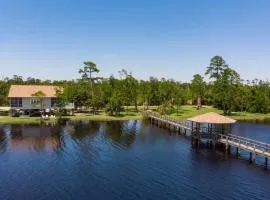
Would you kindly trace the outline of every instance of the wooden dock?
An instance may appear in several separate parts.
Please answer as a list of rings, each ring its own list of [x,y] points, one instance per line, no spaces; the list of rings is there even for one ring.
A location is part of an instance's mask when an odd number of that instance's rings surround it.
[[[180,134],[181,130],[181,129],[186,130],[192,130],[191,126],[188,125],[188,123],[180,121],[175,120],[169,117],[164,115],[160,115],[156,113],[147,111],[142,113],[144,114],[143,115],[151,120],[152,123],[156,123],[158,125],[165,126],[169,128],[170,130],[174,130],[179,132]]]
[[[249,159],[250,163],[255,162],[256,155],[264,156],[265,160],[264,166],[267,170],[268,164],[268,160],[270,157],[270,144],[264,143],[256,140],[227,133],[228,134],[223,134],[220,130],[207,127],[193,126],[193,123],[186,121],[178,121],[170,117],[158,114],[150,111],[145,111],[147,112],[143,112],[143,116],[149,119],[151,123],[162,127],[167,128],[172,131],[175,131],[179,133],[183,133],[187,134],[187,130],[192,138],[192,142],[198,145],[202,139],[207,139],[215,147],[216,143],[224,144],[226,152],[231,153],[231,147],[235,147],[238,156],[240,150],[249,152],[250,154]]]

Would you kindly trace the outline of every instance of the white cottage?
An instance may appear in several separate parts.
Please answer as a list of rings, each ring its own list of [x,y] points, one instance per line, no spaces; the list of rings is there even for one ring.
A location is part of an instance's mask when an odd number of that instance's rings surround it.
[[[24,111],[39,110],[41,107],[40,105],[42,101],[42,110],[43,109],[57,109],[56,103],[58,99],[57,98],[57,91],[61,90],[61,88],[57,86],[45,85],[12,85],[10,88],[8,98],[9,96],[11,110],[20,110]],[[42,96],[36,96],[37,92],[42,94]],[[73,109],[75,107],[69,104],[69,108]]]

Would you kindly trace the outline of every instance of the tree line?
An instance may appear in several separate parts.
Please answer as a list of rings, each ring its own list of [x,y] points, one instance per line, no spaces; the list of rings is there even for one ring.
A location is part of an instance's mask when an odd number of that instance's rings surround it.
[[[225,60],[220,56],[215,56],[210,60],[210,64],[206,68],[204,75],[195,74],[190,82],[185,83],[171,79],[150,77],[148,80],[139,80],[134,77],[132,73],[124,69],[118,72],[118,76],[111,76],[107,78],[98,76],[99,70],[95,63],[87,60],[78,72],[82,77],[77,80],[69,80],[59,81],[43,80],[32,78],[23,79],[22,77],[15,75],[11,78],[6,78],[0,81],[0,105],[8,105],[8,101],[7,96],[10,85],[15,84],[29,84],[58,85],[64,88],[63,92],[59,94],[60,104],[63,105],[67,102],[73,102],[76,108],[84,108],[96,114],[100,109],[104,109],[109,115],[119,115],[121,111],[127,110],[129,106],[133,106],[136,112],[139,106],[143,106],[147,109],[148,106],[157,106],[160,113],[167,114],[180,111],[181,105],[195,104],[199,110],[202,105],[210,105],[223,110],[225,114],[229,115],[236,111],[240,112],[265,113],[270,113],[270,82],[256,79],[250,81],[241,79],[240,74],[227,64]]]

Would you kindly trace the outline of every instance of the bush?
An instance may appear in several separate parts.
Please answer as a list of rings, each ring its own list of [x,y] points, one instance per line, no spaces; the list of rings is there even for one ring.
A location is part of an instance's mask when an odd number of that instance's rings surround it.
[[[107,104],[105,108],[105,112],[110,115],[120,115],[120,112],[124,110],[123,107],[122,103],[122,99],[119,93],[114,93],[110,99],[108,104]]]
[[[163,115],[168,115],[173,113],[176,112],[177,108],[176,110],[175,106],[169,101],[163,104],[158,107],[158,112]]]

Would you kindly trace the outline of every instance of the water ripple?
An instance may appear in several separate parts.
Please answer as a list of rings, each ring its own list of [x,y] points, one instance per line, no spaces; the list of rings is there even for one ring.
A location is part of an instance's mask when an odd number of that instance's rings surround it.
[[[0,199],[126,199],[203,199],[207,200],[222,199],[254,199],[263,200],[270,199],[269,171],[265,171],[254,165],[249,165],[245,158],[246,154],[241,154],[242,159],[237,159],[232,156],[226,156],[221,152],[205,149],[197,150],[191,147],[189,139],[183,136],[175,135],[144,122],[136,121],[104,122],[93,122],[89,121],[75,122],[69,122],[57,125],[9,125],[0,127]],[[258,125],[238,124],[236,130],[240,129],[242,134],[259,139],[263,138],[270,141],[270,126]],[[254,132],[257,127],[260,133],[250,132],[249,126]],[[259,158],[257,162],[262,162]]]

